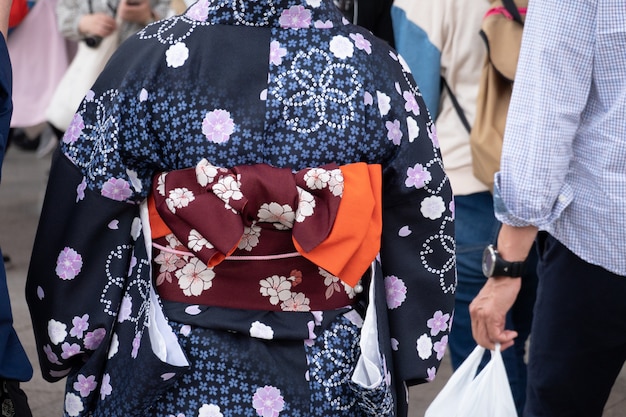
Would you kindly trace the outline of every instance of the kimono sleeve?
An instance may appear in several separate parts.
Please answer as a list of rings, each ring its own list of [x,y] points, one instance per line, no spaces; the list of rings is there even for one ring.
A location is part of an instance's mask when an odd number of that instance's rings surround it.
[[[454,232],[454,206],[450,183],[445,173],[434,126],[423,100],[406,64],[399,56],[394,56],[399,63],[392,68],[393,83],[385,90],[377,92],[377,105],[385,127],[384,133],[395,146],[395,154],[383,167],[383,227],[381,256],[390,327],[391,347],[394,353],[394,368],[398,379],[410,385],[432,380],[445,352],[452,319],[456,281]]]
[[[140,216],[140,203],[145,200],[158,155],[153,153],[152,132],[141,124],[133,130],[123,128],[125,119],[144,103],[138,92],[128,87],[131,62],[119,49],[92,88],[87,92],[63,138],[60,147],[53,160],[27,279],[27,299],[31,312],[43,377],[50,381],[55,381],[80,368],[85,375],[99,375],[106,358],[114,327],[130,324],[132,337],[141,333],[146,312],[146,302],[150,281],[150,266]],[[135,152],[138,148],[145,150],[147,154]]]
[[[57,151],[52,164],[46,194],[34,245],[26,283],[26,298],[31,314],[42,375],[47,381],[55,381],[64,377],[74,368],[83,366],[94,355],[101,357],[106,354],[111,336],[111,330],[116,319],[129,273],[137,266],[134,253],[135,240],[139,235],[140,224],[137,206],[103,197],[86,188],[84,177],[77,167],[62,154]]]

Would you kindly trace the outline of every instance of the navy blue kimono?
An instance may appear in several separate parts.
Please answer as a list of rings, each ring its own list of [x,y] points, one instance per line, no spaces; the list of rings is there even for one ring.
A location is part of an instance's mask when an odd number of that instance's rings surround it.
[[[67,377],[65,412],[67,416],[249,416],[361,416],[368,412],[349,383],[360,353],[361,295],[331,274],[321,271],[329,295],[355,297],[352,305],[326,311],[310,311],[293,271],[281,271],[251,284],[252,291],[261,292],[275,309],[232,309],[183,301],[160,300],[157,284],[165,278],[178,285],[184,295],[211,291],[219,274],[180,248],[180,242],[170,236],[168,260],[152,256],[152,226],[146,201],[158,173],[196,167],[199,178],[209,165],[220,167],[260,164],[293,169],[363,162],[382,166],[382,235],[376,267],[380,276],[377,302],[384,383],[393,390],[394,404],[383,415],[407,415],[406,386],[432,380],[443,356],[452,319],[455,283],[454,206],[434,127],[414,80],[401,57],[385,42],[346,21],[330,0],[199,0],[184,15],[153,23],[121,45],[81,104],[54,159],[28,277],[27,298],[32,315],[43,376],[51,382]],[[173,191],[173,208],[191,198],[183,186]],[[237,193],[236,177],[223,191],[231,196]],[[198,239],[189,239],[188,247],[208,244]]]

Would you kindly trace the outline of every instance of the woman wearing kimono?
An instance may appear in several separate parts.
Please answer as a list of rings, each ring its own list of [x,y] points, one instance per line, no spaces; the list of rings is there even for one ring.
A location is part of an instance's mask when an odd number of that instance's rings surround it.
[[[65,416],[407,416],[407,386],[432,380],[443,356],[451,323],[455,276],[453,230],[454,207],[431,119],[406,64],[386,43],[346,21],[330,0],[198,1],[182,15],[151,24],[120,47],[79,108],[53,162],[27,282],[27,298],[32,315],[43,377],[52,382],[66,377]],[[374,320],[378,343],[360,345],[364,313],[371,295],[375,295],[365,321]],[[367,352],[379,380],[355,378]]]

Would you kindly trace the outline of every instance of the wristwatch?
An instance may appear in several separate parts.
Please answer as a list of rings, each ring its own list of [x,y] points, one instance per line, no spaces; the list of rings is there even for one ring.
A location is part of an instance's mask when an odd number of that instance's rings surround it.
[[[503,259],[493,244],[489,244],[485,249],[483,253],[482,264],[482,268],[483,274],[487,277],[497,277],[501,276],[514,278],[519,277],[523,274],[526,263],[524,261],[518,262],[510,262]]]

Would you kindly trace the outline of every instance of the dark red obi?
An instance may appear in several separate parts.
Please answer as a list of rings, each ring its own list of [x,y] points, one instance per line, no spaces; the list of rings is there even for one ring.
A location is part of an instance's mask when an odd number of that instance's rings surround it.
[[[354,303],[360,277],[365,273],[379,251],[382,225],[380,166],[360,163],[345,166],[329,165],[297,171],[262,164],[241,166],[230,169],[216,167],[203,160],[194,168],[159,174],[155,179],[149,205],[153,247],[153,270],[158,292],[163,299],[187,303],[245,309],[276,311],[309,311],[335,309]]]

